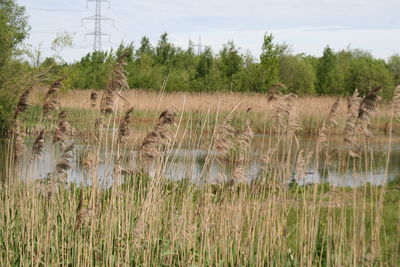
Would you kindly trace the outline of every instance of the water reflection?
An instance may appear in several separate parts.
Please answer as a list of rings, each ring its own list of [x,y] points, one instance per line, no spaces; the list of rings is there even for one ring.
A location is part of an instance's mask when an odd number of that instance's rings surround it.
[[[312,137],[305,137],[292,144],[290,156],[287,155],[287,149],[278,147],[275,157],[288,163],[290,170],[287,176],[287,183],[293,180],[301,185],[313,183],[329,183],[335,186],[349,186],[354,187],[369,183],[376,185],[381,185],[400,176],[400,143],[393,143],[390,155],[391,160],[388,166],[388,175],[385,175],[386,162],[388,145],[388,140],[382,137],[369,140],[368,156],[362,155],[361,159],[339,160],[341,154],[345,149],[340,137],[331,139],[332,157],[329,166],[322,164],[322,159],[311,158],[304,176],[300,178],[296,175],[296,158],[300,150],[306,154],[313,151],[316,146],[316,139]],[[216,151],[209,152],[205,149],[187,149],[184,144],[182,147],[173,149],[168,156],[168,161],[163,172],[163,176],[173,180],[190,179],[195,182],[204,181],[215,183],[232,178],[232,169],[229,164],[223,165],[215,161],[207,162],[207,155],[216,155]],[[113,181],[113,170],[116,157],[115,153],[109,158],[110,152],[103,147],[100,151],[100,160],[97,168],[93,171],[85,170],[80,162],[83,152],[87,147],[77,140],[74,158],[71,163],[72,167],[67,173],[67,181],[90,185],[94,176],[98,178],[98,182],[107,188]],[[60,155],[60,151],[50,144],[46,144],[42,158],[36,161],[30,161],[28,157],[18,162],[16,172],[21,179],[43,179],[53,172],[58,159]],[[266,138],[262,136],[256,136],[253,141],[249,162],[244,173],[248,180],[260,178],[263,174],[263,165],[262,156],[278,143],[276,137]],[[124,159],[121,163],[123,168],[136,169],[137,150],[124,151]],[[5,145],[1,144],[0,162],[5,162]],[[5,164],[1,164],[0,169],[4,180],[5,174]],[[32,146],[32,140],[27,140],[26,144],[29,152]],[[356,164],[358,167],[357,171],[353,171]]]

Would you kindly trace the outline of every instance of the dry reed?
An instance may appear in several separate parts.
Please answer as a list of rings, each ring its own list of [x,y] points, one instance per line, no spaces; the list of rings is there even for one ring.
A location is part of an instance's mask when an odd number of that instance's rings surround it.
[[[67,112],[65,111],[61,111],[59,114],[58,118],[59,120],[58,126],[55,130],[53,136],[53,144],[55,143],[59,143],[63,146],[64,145],[69,134],[71,133],[72,129],[71,125],[69,123],[66,119],[67,115]]]
[[[49,113],[57,108],[60,102],[57,94],[59,90],[62,86],[62,81],[66,78],[64,77],[61,78],[52,83],[49,89],[46,94],[43,106],[43,116],[47,117]]]
[[[117,60],[114,66],[111,74],[109,80],[107,87],[103,95],[101,100],[100,107],[101,112],[106,113],[104,114],[109,114],[114,112],[115,100],[116,96],[120,96],[125,102],[126,100],[121,95],[118,90],[128,89],[129,87],[127,83],[127,79],[126,74],[124,68],[126,64],[126,58],[127,54],[123,53]]]
[[[118,143],[122,143],[120,144],[126,143],[127,139],[129,138],[130,134],[129,124],[131,123],[131,117],[134,110],[132,106],[131,108],[128,109],[125,114],[124,117],[121,122],[118,131]]]
[[[71,167],[71,162],[70,162],[73,157],[73,150],[75,145],[76,144],[72,143],[71,144],[67,146],[63,149],[62,154],[56,166],[56,173],[59,174],[66,174],[66,170],[67,172]]]
[[[96,91],[92,91],[90,95],[91,108],[92,107],[94,108],[96,106],[96,102],[98,97],[98,93]]]
[[[25,112],[29,105],[28,104],[29,97],[31,94],[33,87],[34,86],[28,86],[24,91],[20,97],[18,102],[15,108],[13,116],[13,120],[16,120],[19,115]]]
[[[175,124],[175,120],[177,115],[175,106],[171,106],[160,114],[159,119],[153,129],[146,135],[140,148],[139,153],[140,164],[142,168],[147,169],[161,156],[162,152],[166,150],[169,146],[173,140],[173,136],[169,129],[171,125]]]
[[[33,158],[34,159],[40,159],[41,156],[44,148],[45,139],[44,136],[44,130],[41,130],[38,135],[34,142],[32,150]]]

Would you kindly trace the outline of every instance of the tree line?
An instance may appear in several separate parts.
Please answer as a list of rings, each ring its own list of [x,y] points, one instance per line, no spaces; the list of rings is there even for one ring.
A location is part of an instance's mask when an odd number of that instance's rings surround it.
[[[381,84],[384,88],[385,96],[389,97],[392,93],[394,86],[400,82],[400,54],[392,55],[388,61],[375,58],[369,52],[357,49],[344,49],[336,52],[328,46],[324,49],[323,55],[319,57],[303,54],[291,54],[288,46],[275,43],[272,34],[265,34],[260,57],[256,58],[248,51],[244,52],[232,41],[228,41],[219,52],[215,52],[207,46],[201,54],[197,54],[192,43],[186,49],[176,46],[168,40],[168,34],[163,32],[156,45],[152,45],[146,35],[142,38],[138,47],[121,44],[118,49],[109,51],[89,53],[77,62],[64,66],[70,74],[66,82],[68,88],[93,89],[105,89],[108,75],[117,55],[123,51],[129,50],[129,55],[126,69],[128,73],[128,81],[130,88],[139,88],[151,90],[161,90],[166,79],[167,83],[163,89],[167,92],[179,91],[202,92],[228,91],[239,92],[267,92],[277,83],[285,84],[279,89],[284,93],[292,92],[301,95],[349,95],[357,88],[362,92],[366,92],[371,88]]]
[[[60,76],[67,76],[64,82],[65,89],[93,89],[100,90],[105,88],[114,62],[120,53],[128,53],[126,69],[128,74],[128,83],[130,88],[139,88],[149,90],[204,92],[228,91],[235,92],[256,92],[267,93],[277,84],[284,84],[278,88],[283,93],[295,93],[301,95],[349,95],[357,88],[363,93],[378,85],[383,86],[383,97],[390,97],[396,84],[400,84],[400,54],[393,55],[387,61],[373,57],[371,53],[357,49],[346,49],[334,51],[327,45],[321,57],[303,54],[293,54],[287,45],[276,43],[272,34],[266,33],[260,45],[262,49],[260,56],[255,58],[249,51],[243,51],[232,41],[228,41],[220,51],[214,51],[208,46],[198,55],[192,42],[186,49],[170,43],[167,32],[162,34],[156,44],[152,44],[148,37],[144,36],[136,47],[132,44],[122,44],[114,50],[89,53],[76,62],[68,64],[56,57],[50,57],[43,60],[27,60],[27,51],[22,49],[21,45],[28,35],[30,29],[24,8],[16,4],[14,0],[0,0],[0,128],[4,128],[6,122],[16,101],[16,97],[27,84],[32,83],[33,77],[42,82],[50,83]],[[55,46],[62,46],[68,39],[58,38]]]

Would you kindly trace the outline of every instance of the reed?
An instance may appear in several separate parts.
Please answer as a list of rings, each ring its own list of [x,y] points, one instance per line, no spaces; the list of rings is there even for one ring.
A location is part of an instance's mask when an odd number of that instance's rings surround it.
[[[67,114],[67,112],[65,111],[61,111],[58,116],[58,120],[59,120],[58,126],[55,130],[53,134],[53,144],[58,143],[60,143],[63,147],[68,137],[71,133],[72,132],[72,128],[68,121],[66,120]]]
[[[116,100],[111,116],[103,116],[101,111],[94,109],[89,133],[83,138],[69,131],[75,118],[72,113],[60,112],[56,131],[63,132],[56,141],[67,144],[60,152],[54,145],[51,152],[56,161],[51,163],[52,171],[47,179],[40,179],[36,167],[9,177],[0,186],[0,232],[1,238],[0,261],[5,265],[62,265],[95,266],[99,265],[136,266],[381,266],[396,266],[400,259],[398,252],[399,220],[398,207],[400,200],[397,186],[364,184],[358,187],[341,187],[321,183],[323,178],[309,172],[320,165],[320,156],[338,157],[337,166],[329,164],[329,170],[338,170],[357,176],[362,171],[373,173],[376,160],[371,154],[368,142],[363,142],[358,146],[360,158],[349,159],[348,154],[334,153],[329,149],[333,140],[332,131],[336,128],[348,128],[349,143],[353,143],[351,135],[363,122],[370,126],[378,101],[378,90],[373,90],[363,98],[353,95],[346,125],[342,124],[345,107],[339,98],[326,101],[318,126],[317,144],[308,136],[299,135],[299,129],[309,126],[299,119],[302,100],[293,95],[280,95],[267,107],[264,102],[246,110],[240,104],[241,99],[230,109],[226,106],[216,115],[210,107],[192,113],[192,105],[181,104],[180,109],[173,105],[164,108],[166,96],[159,96],[163,112],[150,113],[154,118],[150,130],[140,136],[139,128],[144,121],[135,105],[135,124],[131,126],[133,109],[127,109],[123,114]],[[262,142],[255,138],[254,122],[260,113],[253,112],[263,105],[268,116],[262,118],[274,118],[276,133],[265,125]],[[34,141],[32,152],[37,159],[44,153],[45,128]],[[166,179],[176,166],[185,173],[182,179]],[[392,117],[398,117],[399,91],[397,87],[393,102]],[[224,180],[213,179],[219,167],[229,169]],[[84,168],[84,181],[73,181],[73,174]],[[255,178],[249,178],[255,162],[262,168]],[[192,149],[181,161],[179,153],[187,148]],[[96,118],[100,131],[92,127]],[[346,129],[340,137],[341,143],[346,135]],[[135,132],[133,138],[130,133],[134,126]],[[49,131],[54,126],[48,121]],[[35,183],[25,178],[38,179]],[[307,184],[308,179],[313,179],[314,183]]]
[[[56,109],[59,105],[60,104],[59,99],[57,94],[59,90],[62,86],[62,81],[66,78],[64,77],[59,79],[52,83],[49,89],[46,94],[43,106],[43,115],[44,117],[48,116],[50,112]]]
[[[115,101],[116,96],[121,97],[125,101],[126,101],[124,97],[118,92],[120,90],[129,89],[127,82],[127,77],[125,72],[124,67],[127,63],[126,62],[127,53],[122,53],[119,57],[116,62],[111,73],[107,87],[102,97],[100,105],[100,110],[105,114],[109,114],[114,112]]]
[[[131,116],[134,110],[133,108],[129,108],[125,113],[125,114],[120,124],[118,131],[118,143],[126,143],[127,139],[129,138],[130,134],[129,124],[131,123]]]

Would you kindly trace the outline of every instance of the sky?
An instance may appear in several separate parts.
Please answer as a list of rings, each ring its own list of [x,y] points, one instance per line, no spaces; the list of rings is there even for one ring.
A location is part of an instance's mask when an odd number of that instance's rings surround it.
[[[111,35],[102,37],[102,49],[117,47],[121,42],[132,43],[138,48],[142,36],[147,35],[154,45],[163,32],[167,32],[171,42],[183,48],[187,48],[190,39],[197,45],[200,38],[202,47],[210,46],[216,54],[226,42],[233,40],[243,53],[250,51],[256,58],[260,54],[264,33],[273,33],[275,42],[289,44],[293,53],[303,53],[320,56],[327,45],[335,50],[354,48],[370,51],[375,57],[386,59],[396,53],[400,53],[400,0],[200,0],[110,0],[110,3],[102,3],[102,15],[114,21],[102,21],[102,31]],[[51,42],[58,34],[66,31],[74,35],[74,47],[64,49],[60,55],[68,62],[78,60],[93,49],[93,36],[84,36],[93,31],[94,21],[82,21],[83,18],[93,16],[95,11],[95,3],[84,0],[16,0],[18,4],[25,6],[31,28],[30,36],[26,42],[36,49],[40,47],[44,56],[52,55]]]

